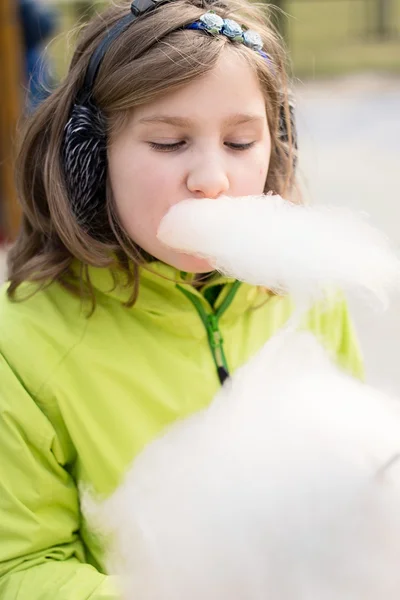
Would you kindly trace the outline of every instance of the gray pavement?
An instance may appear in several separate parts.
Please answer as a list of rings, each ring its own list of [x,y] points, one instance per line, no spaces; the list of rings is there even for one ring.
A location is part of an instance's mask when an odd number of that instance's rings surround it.
[[[311,201],[348,206],[369,213],[373,222],[387,233],[396,245],[400,247],[400,79],[382,76],[354,76],[331,81],[302,84],[297,85],[298,105],[298,124],[300,136],[300,174],[304,193]],[[374,311],[359,301],[351,300],[351,308],[364,354],[368,381],[381,388],[400,394],[400,295],[385,312]],[[4,254],[0,254],[0,278],[4,267]]]
[[[355,76],[334,81],[300,84],[297,89],[298,101],[298,124],[300,135],[300,173],[303,186],[307,197],[314,202],[346,206],[368,213],[373,223],[382,229],[399,249],[400,241],[400,79],[383,76]],[[394,298],[386,311],[373,310],[359,300],[351,299],[352,312],[364,354],[368,381],[381,388],[400,394],[400,296]]]

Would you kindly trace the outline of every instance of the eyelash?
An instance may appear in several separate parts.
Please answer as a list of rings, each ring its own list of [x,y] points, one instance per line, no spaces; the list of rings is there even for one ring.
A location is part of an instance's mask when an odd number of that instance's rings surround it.
[[[184,142],[179,142],[171,144],[160,144],[153,142],[149,142],[150,147],[157,151],[166,152],[171,152],[176,151],[183,147]],[[253,146],[255,142],[252,142],[244,144],[226,144],[231,149],[237,151],[244,151],[249,149]]]

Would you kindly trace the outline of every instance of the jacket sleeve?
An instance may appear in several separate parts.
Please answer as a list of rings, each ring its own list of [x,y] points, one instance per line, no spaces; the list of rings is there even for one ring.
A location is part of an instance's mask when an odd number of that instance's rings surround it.
[[[355,377],[362,380],[365,380],[364,360],[355,327],[349,312],[347,302],[344,300],[338,304],[338,310],[339,313],[338,320],[340,324],[337,333],[334,337],[336,340],[336,352],[339,365]]]
[[[85,562],[84,548],[79,536],[80,514],[78,492],[71,476],[57,461],[57,437],[51,423],[33,400],[22,383],[4,359],[0,355],[0,600],[118,600],[119,596],[111,577],[102,574]]]
[[[332,358],[340,367],[353,376],[361,380],[365,380],[364,362],[357,335],[348,307],[346,299],[342,293],[338,293],[319,305],[318,310],[311,312],[307,320],[307,326],[314,332],[324,345],[326,349],[330,354]]]

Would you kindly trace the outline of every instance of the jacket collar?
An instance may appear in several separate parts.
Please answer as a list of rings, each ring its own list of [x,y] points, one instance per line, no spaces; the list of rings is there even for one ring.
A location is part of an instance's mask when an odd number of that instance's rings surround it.
[[[203,287],[199,289],[193,286],[194,275],[189,273],[183,273],[164,263],[155,260],[140,270],[140,282],[138,299],[132,309],[149,312],[160,316],[185,318],[185,314],[194,314],[193,305],[177,286],[183,287],[199,299],[207,312],[212,313],[213,309],[205,296],[206,289],[219,284],[222,288],[215,303],[214,309],[218,309],[228,294],[235,280],[215,273]],[[96,290],[123,303],[127,302],[132,290],[126,286],[126,277],[122,272],[105,268],[89,267],[89,274],[91,282]],[[232,302],[227,310],[221,318],[222,321],[235,319],[247,310],[261,304],[266,298],[266,292],[248,284],[242,283],[238,289]]]

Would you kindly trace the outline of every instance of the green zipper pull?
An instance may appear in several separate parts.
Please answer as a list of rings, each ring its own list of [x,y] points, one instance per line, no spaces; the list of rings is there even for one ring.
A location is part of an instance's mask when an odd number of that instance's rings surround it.
[[[199,297],[189,291],[179,284],[176,286],[187,298],[195,307],[206,329],[209,344],[216,367],[219,379],[222,385],[229,376],[229,372],[223,346],[223,340],[222,335],[219,329],[219,319],[229,307],[241,283],[236,280],[224,301],[216,312],[211,314],[206,311],[201,302]]]
[[[223,338],[218,326],[218,319],[212,314],[208,316],[208,321],[209,327],[206,328],[209,329],[210,343],[214,351],[216,360],[217,366],[221,366],[225,367],[222,352]]]
[[[210,314],[207,319],[208,323],[207,329],[209,334],[209,340],[213,353],[221,385],[229,377],[229,373],[223,347],[223,338],[219,328],[218,319],[214,314]]]

